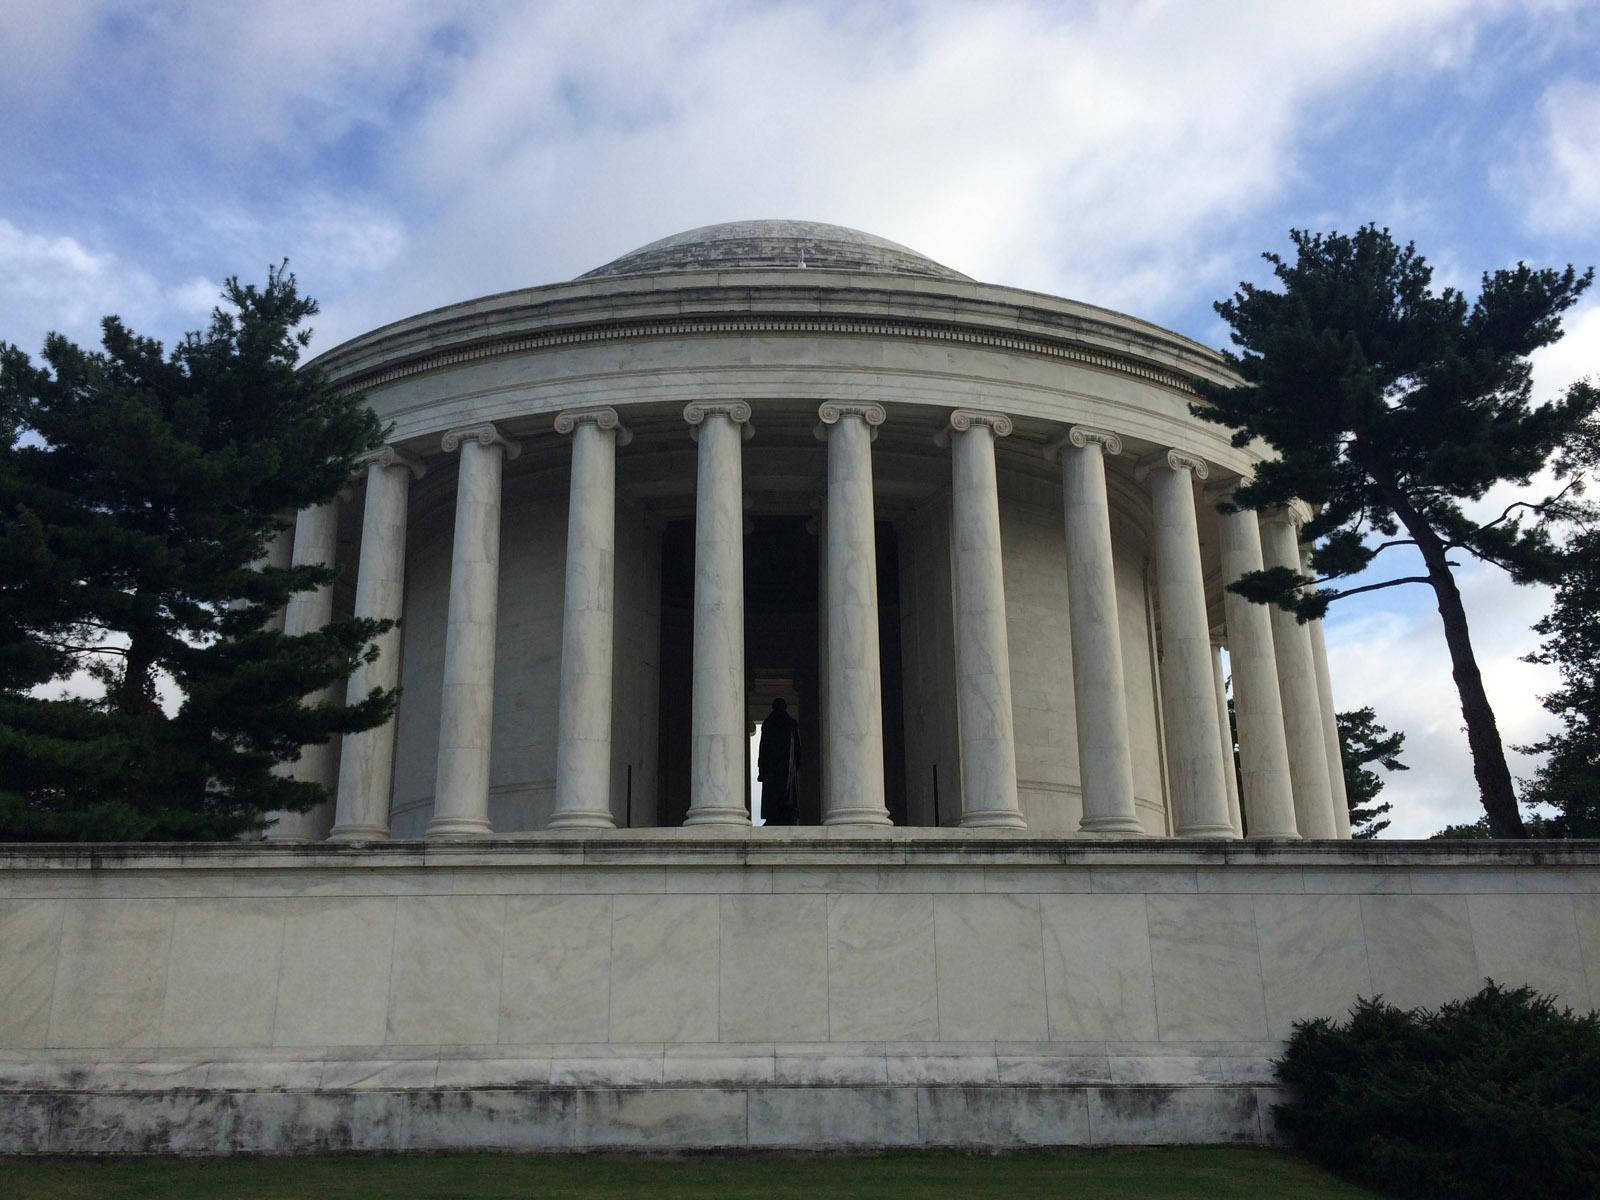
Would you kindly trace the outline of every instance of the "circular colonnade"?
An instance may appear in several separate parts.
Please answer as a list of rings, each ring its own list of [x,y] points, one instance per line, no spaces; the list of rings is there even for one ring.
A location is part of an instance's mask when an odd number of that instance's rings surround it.
[[[1228,378],[1214,352],[1146,322],[1063,299],[978,283],[891,242],[831,225],[764,220],[708,227],[653,243],[573,281],[457,304],[377,329],[315,360],[336,386],[360,390],[393,433],[348,499],[302,513],[273,550],[276,561],[354,563],[335,588],[297,596],[283,616],[291,633],[317,628],[337,609],[401,621],[348,688],[403,687],[390,724],[303,752],[290,771],[327,784],[337,803],[277,820],[273,837],[363,839],[648,826],[748,827],[750,733],[775,694],[788,699],[807,747],[800,786],[801,822],[861,830],[889,824],[1030,830],[1051,835],[1324,838],[1350,836],[1322,630],[1225,592],[1224,582],[1264,565],[1300,566],[1297,514],[1219,513],[1217,504],[1260,458],[1190,412],[1193,378]],[[1239,769],[1223,689],[1223,648],[1232,671]]]

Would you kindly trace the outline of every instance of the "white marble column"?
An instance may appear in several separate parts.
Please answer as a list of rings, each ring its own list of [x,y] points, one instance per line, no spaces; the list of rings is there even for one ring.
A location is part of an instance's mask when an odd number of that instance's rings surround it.
[[[1331,786],[1310,632],[1293,614],[1271,604],[1270,618],[1292,786],[1296,826],[1303,839],[1330,839],[1336,837]],[[1264,565],[1301,572],[1297,523],[1291,513],[1281,510],[1259,518]]]
[[[391,446],[368,456],[362,532],[354,607],[356,618],[399,621],[402,615],[409,483],[423,474],[422,464]],[[393,772],[395,725],[393,718],[381,726],[347,735],[342,746],[334,825],[329,837],[335,840],[369,840],[389,836],[389,812]],[[360,703],[373,689],[387,691],[398,685],[400,670],[400,629],[396,626],[377,638],[378,658],[361,664],[348,679],[346,704]]]
[[[336,557],[338,513],[338,500],[301,510],[296,517],[290,566],[333,565]],[[290,597],[283,614],[283,632],[291,637],[318,631],[331,621],[333,606],[333,585],[329,584],[312,590],[297,592]],[[276,769],[295,781],[320,783],[332,792],[337,786],[338,743],[331,737],[326,743],[302,745],[298,758]],[[277,813],[266,835],[271,840],[313,840],[325,837],[331,823],[331,802],[324,802],[303,813]],[[308,703],[337,703],[340,692],[337,683],[306,698]]]
[[[1331,803],[1336,837],[1348,840],[1352,835],[1341,749],[1322,620],[1307,622],[1317,683],[1326,757],[1329,765]]]
[[[1270,615],[1267,608],[1230,591],[1224,591],[1224,607],[1238,731],[1242,800],[1251,838],[1299,838]],[[1253,510],[1218,513],[1223,580],[1226,585],[1263,566],[1260,526]]]
[[[295,534],[295,522],[288,527],[279,531],[269,540],[261,557],[252,563],[252,568],[258,570],[271,568],[286,569],[292,565]],[[286,608],[280,608],[271,612],[263,622],[262,629],[279,633],[284,629]],[[237,608],[243,607],[249,602],[242,600],[235,600],[230,607]]]
[[[952,448],[952,549],[958,720],[962,777],[962,826],[1025,828],[1017,793],[1014,732],[994,441],[1011,433],[1013,421],[1005,414],[958,409],[950,413],[948,437]]]
[[[1161,675],[1174,829],[1178,837],[1227,838],[1235,835],[1229,816],[1217,713],[1203,573],[1199,545],[1193,479],[1204,479],[1208,469],[1201,460],[1170,450],[1144,467],[1152,489],[1158,591],[1161,617]]]
[[[1124,687],[1124,673],[1109,514],[1109,504],[1103,455],[1121,453],[1121,439],[1112,433],[1074,426],[1063,440],[1046,448],[1047,457],[1059,456],[1062,472],[1068,578],[1068,602],[1083,814],[1079,830],[1100,836],[1143,835],[1135,809],[1131,745]]]
[[[519,445],[505,439],[494,425],[486,423],[445,433],[440,443],[444,453],[460,452],[446,632],[434,814],[425,832],[429,838],[489,834],[488,803],[497,614],[502,471],[504,461],[520,453]]]
[[[555,417],[556,432],[573,435],[568,512],[557,753],[555,805],[549,828],[612,828],[615,824],[610,805],[610,777],[614,649],[616,447],[628,444],[632,437],[611,407],[563,411]]]
[[[1226,683],[1222,660],[1222,644],[1213,642],[1211,649],[1214,687],[1221,744],[1222,761],[1229,819],[1235,837],[1243,837],[1244,833],[1241,812],[1241,803],[1236,766],[1233,734],[1228,712]]]
[[[827,758],[823,764],[829,801],[823,824],[889,826],[885,790],[875,528],[871,446],[886,411],[878,404],[827,402],[820,406],[818,434],[828,444],[827,507],[825,533],[828,643],[825,670],[828,679]]]
[[[691,795],[685,825],[748,825],[751,819],[744,802],[747,783],[744,648],[742,442],[752,436],[750,405],[738,401],[718,403],[691,402],[683,412],[698,446],[697,461],[691,736]]]

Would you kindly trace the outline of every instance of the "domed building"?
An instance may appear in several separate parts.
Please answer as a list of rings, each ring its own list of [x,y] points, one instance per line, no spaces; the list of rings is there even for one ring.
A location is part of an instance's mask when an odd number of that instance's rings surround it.
[[[1275,1141],[1276,1062],[1298,1021],[1338,1017],[1374,993],[1408,1009],[1462,999],[1492,976],[1582,1008],[1600,1003],[1600,851],[1593,843],[1349,842],[1321,632],[1224,590],[1244,570],[1299,563],[1295,514],[1218,511],[1260,457],[1189,412],[1196,378],[1227,378],[1217,355],[1164,329],[1072,301],[978,283],[895,243],[834,226],[772,221],[713,226],[658,241],[573,281],[458,304],[369,332],[317,360],[337,386],[361,391],[393,432],[346,498],[299,514],[274,557],[341,565],[340,584],[296,597],[282,618],[290,631],[315,629],[339,608],[402,621],[350,688],[403,687],[393,723],[302,754],[291,769],[336,791],[328,811],[282,818],[267,842],[0,846],[0,1128],[10,1154],[969,1148]],[[799,724],[798,810],[776,829],[750,779],[751,733],[781,697]],[[1237,717],[1237,768],[1222,688],[1224,653]]]
[[[1299,565],[1295,513],[1218,515],[1217,503],[1259,458],[1190,413],[1194,378],[1228,378],[1215,352],[1141,320],[1069,300],[977,282],[904,246],[847,228],[793,220],[716,224],[663,238],[566,282],[460,303],[381,327],[315,360],[337,387],[361,390],[393,436],[344,505],[299,515],[292,556],[345,566],[343,591],[297,601],[287,621],[310,629],[337,603],[403,623],[352,689],[398,683],[404,690],[393,726],[307,752],[295,769],[338,789],[337,809],[280,822],[279,837],[403,838],[584,828],[750,824],[750,735],[779,696],[800,723],[799,824],[991,827],[1057,836],[1349,837],[1321,630],[1225,594],[1223,582],[1265,562]],[[1240,769],[1236,773],[1223,690],[1224,646],[1236,694]]]

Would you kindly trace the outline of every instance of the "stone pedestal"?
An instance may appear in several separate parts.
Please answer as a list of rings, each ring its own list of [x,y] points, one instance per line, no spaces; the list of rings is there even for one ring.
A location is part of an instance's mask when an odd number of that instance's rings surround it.
[[[554,418],[557,432],[573,434],[566,551],[555,807],[550,828],[609,828],[615,824],[610,805],[615,553],[615,450],[632,439],[612,408],[565,411]]]
[[[742,440],[752,436],[750,405],[740,402],[714,404],[693,402],[683,412],[698,444],[696,498],[690,805],[685,825],[749,825],[750,816],[745,804],[748,741],[746,734],[744,659]]]
[[[491,423],[444,434],[440,447],[447,453],[460,452],[447,622],[434,813],[426,831],[429,837],[473,836],[489,833],[488,801],[498,589],[501,482],[504,459],[517,457],[519,446],[506,440]]]
[[[890,825],[886,807],[874,509],[870,445],[886,414],[879,404],[822,404],[818,412],[828,449],[826,548],[827,673],[827,754],[823,765],[827,780],[824,825]]]
[[[403,605],[408,496],[410,481],[424,472],[420,463],[389,446],[369,458],[354,612],[357,618],[400,621]],[[387,837],[394,756],[395,725],[393,719],[381,726],[346,736],[342,748],[334,825],[330,837],[336,840],[363,840]],[[386,691],[398,685],[400,669],[400,631],[397,625],[377,638],[378,658],[360,665],[347,681],[346,703],[361,702],[374,689]]]

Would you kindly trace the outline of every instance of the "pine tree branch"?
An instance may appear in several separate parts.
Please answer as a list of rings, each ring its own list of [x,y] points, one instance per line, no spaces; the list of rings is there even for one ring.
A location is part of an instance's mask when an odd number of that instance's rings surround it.
[[[1579,480],[1573,478],[1560,491],[1540,502],[1516,501],[1507,506],[1499,516],[1474,528],[1473,533],[1479,533],[1504,523],[1516,509],[1523,508],[1540,513],[1554,505],[1578,485]],[[1466,546],[1461,542],[1446,542],[1446,551]]]
[[[1411,583],[1432,584],[1432,579],[1428,576],[1401,577],[1378,583],[1364,585],[1340,591],[1332,597],[1329,602],[1345,597]]]

